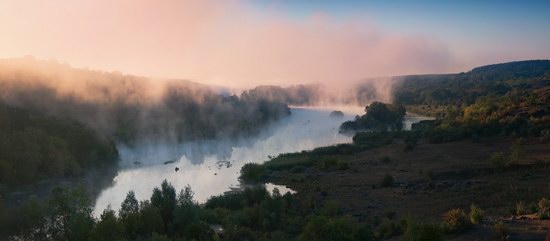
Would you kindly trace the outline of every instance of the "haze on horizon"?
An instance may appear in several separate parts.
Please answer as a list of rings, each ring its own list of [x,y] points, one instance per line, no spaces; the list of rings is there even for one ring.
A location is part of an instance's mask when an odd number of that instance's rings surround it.
[[[517,60],[550,58],[550,32],[545,25],[549,21],[550,4],[539,2],[502,1],[441,3],[433,1],[370,3],[363,1],[287,1],[261,0],[257,1],[169,0],[158,2],[142,0],[64,0],[54,1],[4,0],[0,3],[0,59],[31,55],[41,59],[54,59],[75,66],[154,77],[192,79],[199,82],[239,88],[248,88],[263,84],[287,85],[301,83],[321,82],[333,86],[370,77],[410,74],[460,72],[480,65]]]

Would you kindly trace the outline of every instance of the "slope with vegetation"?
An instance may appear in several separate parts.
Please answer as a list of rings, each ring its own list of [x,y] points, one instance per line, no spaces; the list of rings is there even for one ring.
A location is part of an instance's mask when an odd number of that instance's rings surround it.
[[[72,68],[62,64],[31,59],[9,59],[0,61],[0,99],[7,104],[50,116],[78,120],[102,134],[122,143],[129,144],[144,140],[181,142],[225,137],[230,138],[256,134],[271,122],[291,114],[286,104],[272,100],[266,97],[245,93],[240,96],[224,96],[203,85],[183,80],[159,80],[120,74]]]
[[[34,182],[45,178],[78,176],[87,168],[114,164],[118,159],[118,152],[113,142],[100,136],[94,131],[75,121],[52,118],[0,103],[0,187],[6,188]]]
[[[411,131],[403,131],[371,128],[368,132],[358,132],[353,139],[353,143],[320,148],[310,151],[280,155],[261,165],[249,164],[242,169],[241,179],[250,182],[270,182],[288,186],[297,191],[297,199],[309,200],[320,205],[333,202],[340,203],[345,213],[370,226],[377,239],[383,240],[392,237],[408,240],[440,240],[444,238],[454,240],[492,239],[501,240],[545,240],[550,224],[548,217],[549,180],[547,175],[550,159],[550,126],[549,61],[527,61],[478,68],[464,74],[407,77],[396,90],[394,104],[417,110],[440,110],[437,120],[415,123]]]

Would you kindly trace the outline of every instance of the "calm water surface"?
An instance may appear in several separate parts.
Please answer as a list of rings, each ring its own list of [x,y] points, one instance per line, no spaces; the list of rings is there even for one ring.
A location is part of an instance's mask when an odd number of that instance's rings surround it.
[[[335,107],[333,108],[291,108],[292,114],[288,117],[273,124],[256,137],[237,140],[218,140],[188,143],[176,145],[157,143],[145,143],[134,148],[119,147],[121,154],[120,170],[113,181],[113,185],[103,190],[95,202],[95,214],[100,214],[109,204],[114,210],[118,210],[128,191],[133,190],[138,200],[148,199],[151,195],[154,187],[159,186],[164,179],[168,180],[178,191],[189,184],[195,193],[195,199],[200,202],[205,202],[211,195],[218,195],[235,188],[239,188],[239,171],[245,163],[262,163],[279,154],[307,150],[322,146],[351,142],[351,137],[339,134],[338,127],[344,121],[353,119],[355,115],[362,114],[363,108],[359,107]],[[343,118],[335,118],[328,115],[334,110],[342,110],[345,114]],[[283,187],[278,187],[282,194],[290,190]],[[277,186],[269,184],[266,189],[271,190]],[[411,120],[406,120],[405,125],[410,128]],[[180,171],[175,171],[176,166]]]

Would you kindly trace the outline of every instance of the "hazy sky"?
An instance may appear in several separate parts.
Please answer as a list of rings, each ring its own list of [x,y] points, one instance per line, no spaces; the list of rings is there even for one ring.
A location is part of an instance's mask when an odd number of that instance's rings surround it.
[[[550,58],[550,1],[381,1],[289,0],[285,1],[263,0],[254,1],[238,0],[54,0],[0,0],[0,58],[21,57],[29,54],[41,59],[56,59],[74,66],[155,77],[183,78],[236,87],[249,87],[260,84],[288,84],[320,81],[325,83],[338,84],[368,77],[407,74],[434,73],[464,71],[479,65],[516,60]]]

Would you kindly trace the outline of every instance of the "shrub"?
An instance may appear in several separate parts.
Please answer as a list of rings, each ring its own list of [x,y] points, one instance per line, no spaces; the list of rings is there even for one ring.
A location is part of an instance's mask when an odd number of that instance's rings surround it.
[[[516,207],[515,212],[517,216],[525,214],[526,210],[526,207],[524,202],[523,201],[519,201],[521,202],[516,203]]]
[[[304,228],[302,233],[300,236],[300,241],[317,241],[321,240],[330,241],[351,241],[355,240],[354,235],[356,229],[356,225],[353,221],[348,218],[336,218],[332,219],[323,217],[314,217]]]
[[[511,149],[510,160],[511,163],[519,163],[520,161],[524,156],[524,139],[522,138],[518,138],[520,139],[515,140]]]
[[[305,171],[305,167],[303,166],[294,166],[296,167],[292,167],[290,170],[291,173],[303,173]]]
[[[391,159],[389,156],[385,156],[380,160],[384,163],[388,163],[392,160]]]
[[[550,215],[550,200],[546,198],[543,198],[539,200],[538,205],[538,213],[541,218],[548,218]]]
[[[470,225],[468,218],[464,211],[461,209],[453,209],[444,214],[443,219],[443,224],[442,224],[445,231],[449,233],[458,233],[466,230]]]
[[[349,165],[348,162],[339,159],[333,158],[326,158],[321,162],[320,167],[321,169],[326,170],[344,170],[349,169]]]
[[[378,227],[376,231],[376,237],[379,239],[386,239],[403,234],[403,231],[404,227],[403,222],[398,222],[394,220],[384,219],[380,225]]]
[[[502,169],[506,167],[508,161],[505,156],[502,152],[498,152],[492,154],[488,161],[490,162],[492,166],[498,169]]]
[[[550,141],[550,129],[545,129],[541,131],[541,140],[544,142],[546,142]]]
[[[380,183],[380,186],[383,187],[390,187],[394,185],[394,179],[392,175],[388,174],[386,174],[382,179]]]
[[[443,241],[443,236],[441,228],[439,226],[430,224],[419,224],[410,220],[407,222],[407,226],[404,237],[404,240],[409,241]]]
[[[470,207],[469,219],[472,224],[478,224],[483,220],[484,214],[482,210],[474,204],[473,203]]]
[[[240,173],[240,179],[245,182],[251,182],[253,183],[262,181],[265,177],[266,174],[266,170],[264,166],[260,164],[254,163],[247,163],[241,168]]]
[[[327,201],[320,212],[321,215],[329,217],[333,217],[339,215],[341,210],[341,207],[339,203],[335,201]]]

